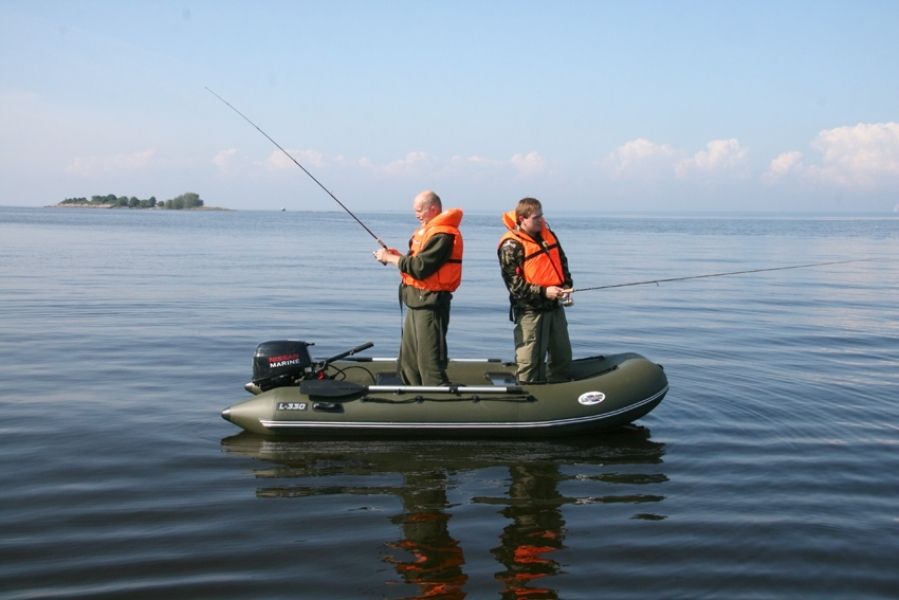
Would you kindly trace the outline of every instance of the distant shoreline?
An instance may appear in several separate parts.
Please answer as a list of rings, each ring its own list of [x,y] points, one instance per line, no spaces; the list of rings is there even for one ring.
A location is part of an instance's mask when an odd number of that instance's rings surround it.
[[[197,207],[189,207],[178,209],[173,209],[160,205],[152,207],[135,207],[111,205],[107,204],[75,203],[63,204],[58,204],[45,206],[44,208],[61,208],[65,209],[72,208],[86,208],[91,209],[114,210],[154,211],[176,212],[181,211],[231,211],[232,209],[221,207],[203,206]]]
[[[155,196],[144,199],[133,196],[118,196],[114,194],[100,195],[94,195],[90,198],[84,197],[71,197],[58,202],[55,206],[69,206],[94,208],[98,207],[109,208],[152,209],[156,208],[170,210],[203,209],[207,207],[200,195],[194,192],[186,192],[176,197],[163,201],[158,201]],[[211,210],[221,210],[216,207],[208,207]]]
[[[889,209],[877,211],[843,211],[833,210],[811,211],[684,211],[636,211],[582,210],[563,209],[554,212],[555,218],[578,218],[586,216],[626,219],[738,219],[778,220],[877,219],[895,220],[899,219],[899,210]],[[203,206],[200,210],[247,212],[279,212],[325,214],[346,214],[338,209],[296,209],[274,208],[228,208]],[[0,209],[29,209],[66,208],[72,206],[76,208],[105,208],[104,206],[76,205],[40,205],[0,204]],[[408,211],[403,209],[382,209],[357,211],[359,215],[408,216]],[[476,208],[465,211],[468,217],[494,217],[501,209],[494,210]],[[134,209],[137,210],[155,210],[153,209]]]

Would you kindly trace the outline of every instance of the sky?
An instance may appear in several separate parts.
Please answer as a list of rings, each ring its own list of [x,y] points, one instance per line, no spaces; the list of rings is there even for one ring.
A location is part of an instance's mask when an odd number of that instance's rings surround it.
[[[208,91],[221,95],[276,141],[350,209],[361,211],[408,210],[417,191],[433,188],[447,204],[480,214],[509,210],[521,196],[535,196],[554,212],[899,212],[899,1],[820,1],[437,1],[98,1],[0,0],[0,206],[46,206],[68,198],[112,194],[164,200],[188,192],[198,193],[207,205],[244,210],[340,210],[336,203],[271,142]]]

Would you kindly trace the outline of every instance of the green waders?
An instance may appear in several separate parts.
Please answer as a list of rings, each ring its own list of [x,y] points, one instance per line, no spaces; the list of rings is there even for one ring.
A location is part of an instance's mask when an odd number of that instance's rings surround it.
[[[519,382],[556,382],[568,380],[572,354],[565,312],[560,306],[550,311],[516,311],[514,334],[515,352],[517,367],[517,378]],[[549,354],[548,364],[546,358]]]
[[[400,354],[400,371],[404,382],[408,385],[443,385],[448,383],[446,372],[448,362],[446,340],[450,314],[450,304],[448,300],[432,306],[421,308],[407,308],[403,327]]]

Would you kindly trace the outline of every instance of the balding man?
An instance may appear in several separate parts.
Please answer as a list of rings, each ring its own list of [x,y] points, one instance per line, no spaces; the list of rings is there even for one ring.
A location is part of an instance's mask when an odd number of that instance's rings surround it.
[[[374,254],[377,260],[397,266],[402,276],[400,295],[408,310],[403,325],[399,364],[400,373],[406,385],[444,385],[449,383],[446,371],[448,360],[446,340],[452,294],[460,285],[462,270],[463,240],[459,228],[463,214],[461,209],[454,208],[443,211],[440,197],[430,189],[417,194],[413,201],[413,210],[421,225],[413,234],[409,242],[409,252],[404,255],[395,249],[380,249]]]

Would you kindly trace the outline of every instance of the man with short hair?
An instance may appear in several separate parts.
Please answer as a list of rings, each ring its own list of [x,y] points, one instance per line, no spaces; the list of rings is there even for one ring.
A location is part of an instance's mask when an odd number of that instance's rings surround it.
[[[515,210],[503,214],[503,221],[508,230],[501,238],[498,247],[498,256],[503,278],[510,295],[510,319],[515,323],[514,338],[518,381],[524,383],[560,382],[568,380],[572,354],[564,305],[569,304],[573,285],[566,256],[555,235],[545,222],[541,203],[537,199],[528,197],[519,201]]]
[[[440,197],[431,190],[424,190],[413,199],[413,210],[421,225],[413,234],[409,242],[409,252],[403,256],[398,250],[382,248],[375,252],[375,258],[384,264],[390,263],[397,266],[402,276],[400,291],[401,297],[408,310],[403,325],[399,363],[400,374],[407,385],[444,385],[449,383],[446,371],[448,360],[446,340],[452,295],[461,283],[463,242],[459,227],[463,214],[461,209],[454,208],[443,211]]]

